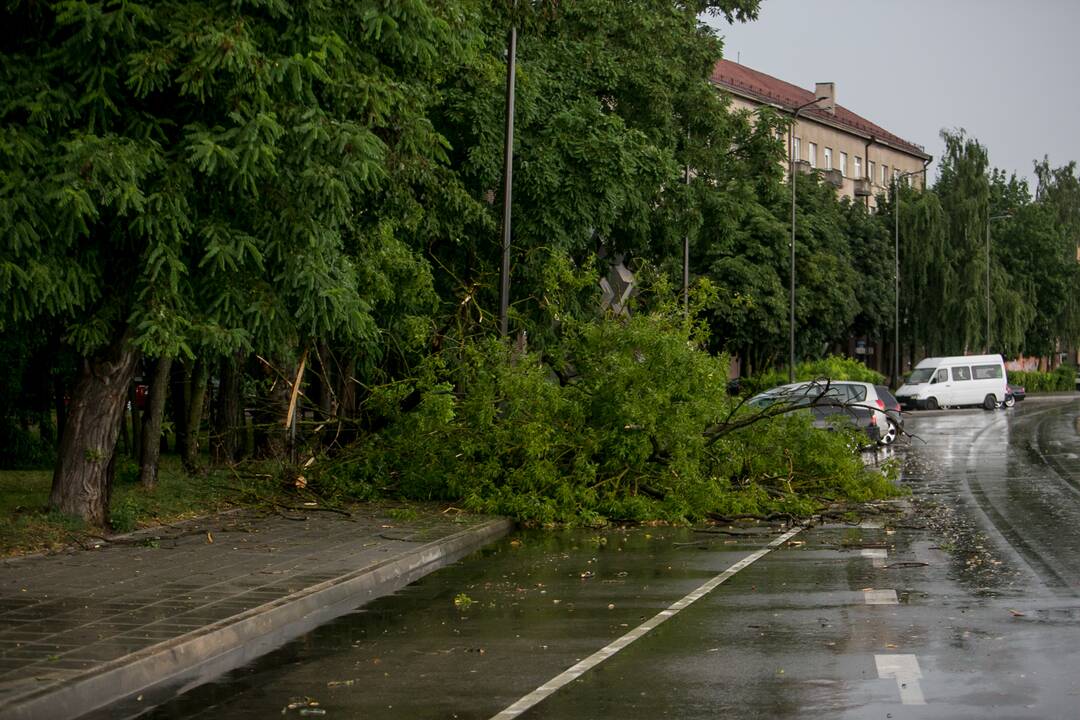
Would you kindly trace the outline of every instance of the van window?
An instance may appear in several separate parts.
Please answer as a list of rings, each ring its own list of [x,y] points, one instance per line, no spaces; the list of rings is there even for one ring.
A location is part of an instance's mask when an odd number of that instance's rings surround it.
[[[973,377],[977,380],[986,379],[997,379],[1002,377],[1002,367],[999,365],[980,365],[978,366],[972,366]]]
[[[948,382],[948,371],[943,368],[938,370],[934,378],[934,382]]]
[[[970,368],[965,366],[955,367],[951,368],[953,381],[966,381],[971,379],[971,375]]]

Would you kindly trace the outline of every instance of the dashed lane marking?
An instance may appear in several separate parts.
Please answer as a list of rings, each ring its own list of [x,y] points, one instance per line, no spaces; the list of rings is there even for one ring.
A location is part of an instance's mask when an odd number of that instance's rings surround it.
[[[922,675],[917,658],[914,654],[883,654],[874,656],[879,678],[886,679],[892,678],[896,680],[902,703],[906,705],[925,705],[926,702],[919,683]]]
[[[868,589],[863,591],[864,596],[864,600],[867,605],[894,605],[898,604],[898,598],[895,590],[891,589]]]
[[[870,558],[874,567],[883,567],[887,558],[887,551],[882,548],[871,548],[867,549],[861,549],[861,556],[863,557]]]
[[[609,644],[542,685],[491,718],[491,720],[509,720],[516,718],[589,670],[611,657],[661,624],[706,595],[734,575],[752,564],[789,540],[804,528],[796,527],[775,539],[766,546],[747,556],[670,606]]]

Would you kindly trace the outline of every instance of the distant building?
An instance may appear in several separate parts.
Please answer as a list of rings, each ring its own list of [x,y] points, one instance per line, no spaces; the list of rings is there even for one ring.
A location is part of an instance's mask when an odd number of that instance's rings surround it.
[[[784,137],[789,159],[794,158],[798,172],[816,170],[844,196],[862,200],[870,207],[876,206],[875,196],[891,188],[893,179],[909,173],[903,181],[918,188],[926,185],[926,166],[931,159],[922,146],[906,141],[836,103],[835,84],[818,82],[813,92],[728,60],[721,60],[715,65],[711,82],[732,97],[734,107],[754,109],[767,105],[785,113],[793,113],[798,107],[821,97],[830,98],[820,103],[821,107],[807,107],[801,111],[795,125],[792,139]]]

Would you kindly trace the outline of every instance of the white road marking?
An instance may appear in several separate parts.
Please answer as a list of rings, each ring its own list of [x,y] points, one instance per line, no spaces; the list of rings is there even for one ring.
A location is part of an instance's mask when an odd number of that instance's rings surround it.
[[[880,548],[872,548],[868,549],[861,549],[861,556],[863,557],[870,558],[874,567],[883,567],[887,558],[887,550]]]
[[[780,536],[761,549],[747,556],[654,616],[606,646],[566,670],[492,717],[491,720],[510,720],[517,717],[546,698],[629,645],[707,594],[731,577],[766,555],[800,532],[804,527],[796,527]]]
[[[863,591],[866,605],[894,605],[898,604],[898,598],[895,590],[891,589],[869,589]]]
[[[894,678],[897,683],[902,703],[906,705],[925,705],[926,701],[918,681],[922,675],[916,656],[912,654],[892,654],[888,655],[874,655],[879,677],[883,679]]]

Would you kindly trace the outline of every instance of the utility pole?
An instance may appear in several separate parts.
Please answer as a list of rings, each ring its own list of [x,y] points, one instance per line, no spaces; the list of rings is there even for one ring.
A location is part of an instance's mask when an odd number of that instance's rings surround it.
[[[504,173],[503,216],[503,228],[500,285],[499,325],[500,337],[504,339],[508,336],[508,317],[510,274],[511,220],[512,196],[512,178],[514,127],[516,57],[517,33],[516,24],[512,24],[509,32],[507,54],[506,107]]]

